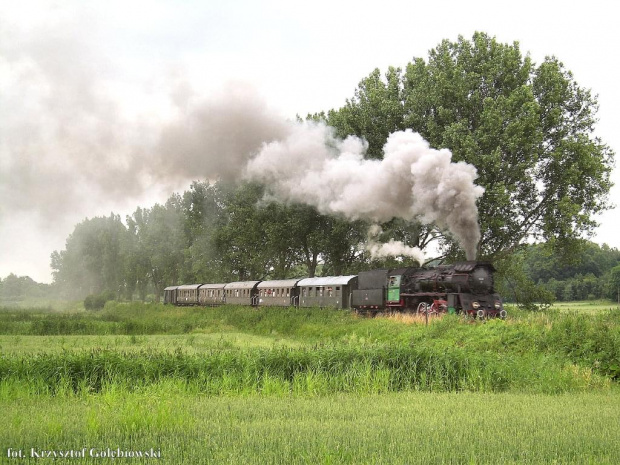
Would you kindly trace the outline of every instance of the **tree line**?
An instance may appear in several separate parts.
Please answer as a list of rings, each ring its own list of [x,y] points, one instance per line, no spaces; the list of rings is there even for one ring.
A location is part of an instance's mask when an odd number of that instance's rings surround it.
[[[620,289],[620,251],[605,244],[601,246],[585,240],[575,252],[575,256],[567,263],[553,253],[546,244],[534,244],[527,247],[524,251],[524,271],[530,280],[549,293],[551,300],[564,301],[603,299],[618,300]]]
[[[0,278],[0,302],[7,303],[13,303],[28,298],[47,298],[54,292],[51,285],[47,284],[38,283],[28,276],[18,276],[12,273],[10,273],[5,279]]]
[[[75,297],[112,291],[122,298],[130,299],[134,296],[144,299],[151,292],[160,297],[165,286],[185,283],[224,282],[257,279],[280,279],[297,276],[340,275],[356,272],[369,267],[397,263],[395,258],[379,262],[372,262],[364,248],[368,224],[320,214],[315,208],[303,205],[288,205],[264,202],[264,187],[249,183],[233,186],[218,183],[194,182],[184,194],[173,194],[164,205],[157,204],[150,208],[139,208],[123,222],[118,214],[87,219],[77,225],[67,240],[65,250],[51,254],[54,284],[68,296]]]

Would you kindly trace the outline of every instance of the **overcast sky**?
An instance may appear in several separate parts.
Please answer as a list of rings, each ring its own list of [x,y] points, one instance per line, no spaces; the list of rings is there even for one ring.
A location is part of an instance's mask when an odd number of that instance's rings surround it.
[[[304,3],[285,1],[85,1],[0,1],[0,278],[12,272],[43,282],[51,282],[50,253],[63,247],[75,224],[88,217],[118,213],[124,218],[138,207],[164,201],[174,191],[188,189],[190,178],[168,181],[143,167],[152,162],[152,151],[162,130],[180,121],[202,102],[217,102],[232,92],[239,102],[262,101],[269,111],[284,119],[341,106],[351,97],[359,81],[377,67],[383,71],[389,66],[404,66],[415,57],[424,57],[443,39],[471,38],[474,31],[484,31],[503,42],[515,42],[539,64],[546,55],[555,55],[573,72],[577,82],[600,96],[598,135],[617,152],[620,146],[618,131],[620,93],[617,82],[619,67],[616,57],[618,39],[617,16],[612,2],[595,0],[576,6],[561,1],[523,1],[504,4],[496,1],[437,1],[433,2],[391,1],[373,2],[320,0]],[[603,215],[595,241],[620,248],[620,221],[615,210]],[[620,204],[620,188],[615,186],[610,198]],[[619,169],[614,170],[613,181],[620,185]],[[194,179],[203,179],[206,174],[197,172]]]

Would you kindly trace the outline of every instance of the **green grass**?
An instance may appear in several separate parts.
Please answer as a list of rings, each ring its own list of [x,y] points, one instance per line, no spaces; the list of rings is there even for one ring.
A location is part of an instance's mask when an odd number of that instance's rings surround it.
[[[609,379],[556,357],[536,355],[507,357],[496,354],[467,354],[457,348],[438,351],[424,347],[381,345],[363,348],[339,346],[293,349],[287,348],[228,351],[217,350],[203,355],[190,355],[179,352],[148,351],[129,353],[114,351],[67,352],[21,356],[5,356],[0,359],[0,398],[10,399],[22,396],[63,395],[67,393],[95,393],[118,389],[130,392],[171,380],[183,383],[189,393],[212,395],[241,395],[276,392],[298,395],[319,393],[356,392],[362,394],[383,392],[418,391],[524,392],[545,393],[578,392],[596,389],[610,389]]]
[[[199,354],[216,350],[225,350],[284,347],[299,347],[303,344],[295,340],[285,338],[261,336],[238,332],[223,332],[221,333],[197,333],[174,335],[56,335],[44,336],[0,335],[0,354],[6,356],[64,352],[69,351],[73,352],[97,350],[103,350],[125,352],[138,352],[146,350],[169,352],[181,351],[188,354]]]
[[[0,444],[29,453],[31,448],[60,450],[90,448],[100,449],[159,450],[165,464],[228,463],[300,463],[349,463],[353,464],[396,463],[548,464],[555,463],[614,464],[620,460],[620,393],[548,396],[517,394],[439,394],[409,393],[360,396],[351,394],[320,397],[263,396],[206,398],[179,393],[176,383],[168,383],[129,395],[108,394],[83,398],[62,397],[37,399],[11,404],[0,403],[0,414],[6,427],[0,429]],[[101,463],[101,459],[67,460],[54,463]],[[113,463],[136,463],[136,459],[116,459]],[[3,458],[3,463],[22,463]]]
[[[426,325],[392,317],[363,318],[346,311],[242,307],[182,308],[152,304],[111,302],[101,312],[87,312],[72,305],[67,313],[54,308],[0,308],[0,416],[7,427],[0,428],[0,463],[24,463],[6,458],[7,447],[30,453],[30,448],[59,450],[88,448],[158,449],[165,463],[620,463],[620,385],[620,312],[603,304],[575,304],[534,313],[510,309],[510,319],[480,322],[449,316]],[[104,459],[67,460],[55,463],[100,463]],[[136,459],[115,459],[116,463],[136,463]]]
[[[124,351],[139,349],[174,350],[197,353],[205,350],[284,346],[291,347],[305,347],[325,345],[360,348],[384,345],[422,349],[435,353],[454,353],[456,357],[478,358],[492,356],[529,363],[533,360],[557,360],[556,366],[574,365],[614,379],[620,379],[620,312],[607,310],[589,314],[553,310],[539,313],[516,312],[508,321],[471,322],[455,316],[432,321],[428,327],[385,318],[362,318],[349,312],[324,309],[265,308],[259,309],[229,306],[217,308],[179,308],[154,304],[129,304],[109,303],[103,311],[68,314],[21,312],[0,312],[1,350],[8,355],[18,353],[33,353],[36,347],[47,346],[46,352],[62,349],[71,350],[79,347],[79,342],[92,340],[85,336],[103,336],[98,347]],[[12,349],[10,335],[19,341],[19,349]],[[89,350],[94,345],[87,342],[82,347]],[[40,340],[25,337],[40,336]],[[69,336],[84,336],[69,340]]]
[[[584,301],[562,302],[557,302],[553,304],[553,308],[563,312],[568,312],[593,313],[609,311],[620,311],[620,308],[617,302],[613,302],[608,300],[596,300],[594,301]]]

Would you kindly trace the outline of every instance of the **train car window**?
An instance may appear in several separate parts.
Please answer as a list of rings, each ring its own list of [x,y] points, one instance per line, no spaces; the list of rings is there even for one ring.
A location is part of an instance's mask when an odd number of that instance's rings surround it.
[[[333,289],[332,287],[328,287],[327,292],[328,290],[328,297],[333,297]]]
[[[302,297],[306,297],[306,288],[302,288]]]
[[[287,288],[286,291],[286,297],[290,297],[290,288]]]

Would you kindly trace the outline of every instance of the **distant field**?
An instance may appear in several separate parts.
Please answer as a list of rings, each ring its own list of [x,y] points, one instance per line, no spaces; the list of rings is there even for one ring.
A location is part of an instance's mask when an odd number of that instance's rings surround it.
[[[365,318],[347,311],[242,307],[182,308],[153,304],[110,302],[102,312],[87,312],[72,303],[66,312],[59,308],[0,308],[0,416],[9,427],[0,429],[0,463],[19,463],[5,458],[6,449],[80,449],[84,448],[160,449],[163,463],[614,463],[620,462],[620,362],[620,313],[607,303],[573,303],[534,313],[509,308],[510,319],[481,322],[450,316],[429,321],[396,315]],[[135,459],[115,459],[115,463],[136,463]],[[78,463],[102,463],[92,458]],[[56,463],[77,463],[70,459]]]
[[[596,301],[585,301],[563,302],[555,302],[552,308],[562,311],[573,311],[585,313],[594,313],[604,311],[620,311],[620,309],[617,302],[615,302],[604,300],[598,300]]]

